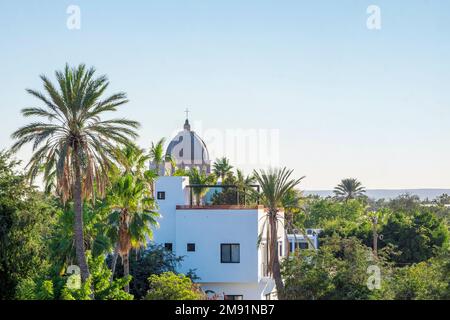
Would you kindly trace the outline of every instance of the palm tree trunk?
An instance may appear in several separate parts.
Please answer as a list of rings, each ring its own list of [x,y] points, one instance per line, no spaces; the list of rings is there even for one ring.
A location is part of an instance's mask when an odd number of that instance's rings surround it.
[[[122,256],[124,271],[124,277],[126,277],[128,276],[130,272],[129,265],[129,254],[128,252]],[[127,284],[124,288],[124,289],[128,294],[130,290],[129,284],[128,282]]]
[[[272,248],[271,253],[270,251],[271,256],[272,272],[274,280],[276,285],[278,297],[279,299],[283,299],[284,285],[282,279],[281,272],[281,268],[279,259],[278,248],[278,242],[277,221],[276,217],[277,211],[273,212],[269,212],[269,219],[271,239],[270,243]]]
[[[119,245],[117,244],[115,248],[112,262],[111,269],[112,273],[111,275],[110,282],[112,283],[114,278],[116,266],[119,254]]]
[[[82,191],[81,172],[80,165],[76,149],[75,148],[74,163],[75,176],[74,195],[74,211],[75,215],[74,220],[74,228],[75,246],[77,261],[80,268],[82,282],[85,283],[88,278],[90,274],[85,254],[85,247],[83,229],[83,212]]]

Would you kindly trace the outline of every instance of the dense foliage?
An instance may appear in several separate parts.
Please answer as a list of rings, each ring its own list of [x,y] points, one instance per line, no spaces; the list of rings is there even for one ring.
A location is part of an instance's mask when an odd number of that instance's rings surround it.
[[[286,281],[285,297],[289,299],[448,299],[450,291],[449,254],[449,232],[448,217],[449,209],[442,204],[445,198],[441,197],[432,202],[422,201],[417,197],[409,195],[403,195],[389,201],[383,200],[373,201],[363,197],[356,199],[322,198],[312,196],[304,199],[302,205],[294,214],[294,224],[299,228],[316,228],[321,229],[319,250],[297,252],[283,263],[283,275]],[[379,272],[380,278],[379,287],[371,288],[369,283],[375,269]]]
[[[167,272],[160,275],[153,275],[149,277],[149,290],[145,300],[199,300],[204,299],[204,295],[196,285],[194,285],[189,277],[182,275],[177,275],[172,272]]]
[[[54,205],[55,201],[32,188],[26,184],[24,176],[16,171],[18,163],[11,159],[10,153],[0,152],[0,299],[10,299],[14,297],[16,287],[21,279],[36,277],[41,271],[50,268],[50,254],[49,239],[56,220],[57,210]]]

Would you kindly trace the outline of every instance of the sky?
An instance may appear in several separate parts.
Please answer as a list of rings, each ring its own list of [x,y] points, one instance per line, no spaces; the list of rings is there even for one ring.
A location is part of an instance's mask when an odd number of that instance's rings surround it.
[[[95,66],[99,74],[107,74],[111,83],[108,92],[126,91],[130,102],[115,115],[141,121],[139,144],[146,148],[161,137],[169,138],[184,124],[186,107],[190,110],[189,118],[196,132],[217,137],[205,139],[214,156],[228,156],[247,172],[254,168],[266,167],[265,157],[271,157],[276,165],[292,168],[296,176],[306,176],[301,187],[311,190],[333,188],[342,178],[356,177],[368,188],[450,188],[450,0],[316,0],[312,1],[262,0],[166,0],[118,1],[96,0],[18,0],[12,1],[0,0],[0,114],[0,150],[12,146],[11,133],[31,120],[20,116],[21,108],[42,105],[25,92],[26,88],[43,89],[38,75],[45,74],[51,77],[67,63],[74,66],[80,63]],[[257,151],[261,151],[256,162],[236,160],[240,151],[217,147],[218,137],[234,130],[254,130],[271,134],[271,144],[259,137]],[[369,29],[366,24],[370,4],[380,7],[381,30]],[[67,7],[74,4],[80,8],[80,29],[69,29]],[[26,147],[16,156],[26,162],[32,151]],[[249,150],[254,150],[255,143],[249,142]]]

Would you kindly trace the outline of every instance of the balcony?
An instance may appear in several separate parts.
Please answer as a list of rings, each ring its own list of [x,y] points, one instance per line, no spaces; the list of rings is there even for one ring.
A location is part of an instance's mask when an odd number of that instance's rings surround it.
[[[260,209],[264,207],[260,205],[260,185],[248,185],[244,187],[240,187],[235,185],[221,185],[193,184],[186,186],[187,187],[189,194],[187,202],[185,205],[177,205],[176,209],[180,210],[199,209],[237,210]]]

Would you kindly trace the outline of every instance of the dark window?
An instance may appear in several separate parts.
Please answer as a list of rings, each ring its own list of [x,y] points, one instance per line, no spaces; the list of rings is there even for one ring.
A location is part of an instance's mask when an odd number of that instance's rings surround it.
[[[188,243],[187,246],[187,251],[190,252],[195,252],[196,250],[196,248],[195,243]]]
[[[172,252],[173,248],[173,244],[171,243],[165,243],[164,246],[166,250]]]
[[[224,298],[224,300],[243,300],[243,295],[225,295]]]
[[[240,263],[240,244],[221,244],[221,263]]]
[[[295,247],[297,251],[297,249],[303,250],[308,249],[309,249],[309,247],[308,243],[304,242],[297,242]]]
[[[308,243],[300,242],[299,244],[299,248],[302,250],[308,249],[309,248]]]
[[[164,191],[160,191],[158,192],[157,193],[157,199],[160,200],[165,200],[165,193]]]

